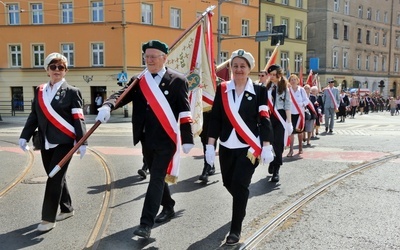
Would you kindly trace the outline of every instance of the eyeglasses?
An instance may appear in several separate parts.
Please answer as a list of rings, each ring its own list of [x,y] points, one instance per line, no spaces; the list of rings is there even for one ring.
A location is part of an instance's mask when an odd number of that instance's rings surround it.
[[[62,65],[58,65],[53,64],[49,65],[49,68],[53,71],[55,71],[57,68],[60,72],[61,71],[65,70],[65,67]]]
[[[260,77],[264,77],[266,75],[262,74],[257,75]]]
[[[152,59],[153,60],[158,58],[159,57],[164,56],[164,54],[160,54],[162,55],[143,55],[143,59],[148,60],[148,59]]]

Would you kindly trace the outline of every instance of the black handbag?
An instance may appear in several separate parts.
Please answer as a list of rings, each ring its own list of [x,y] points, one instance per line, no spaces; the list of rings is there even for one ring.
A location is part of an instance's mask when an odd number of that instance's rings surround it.
[[[313,118],[311,113],[307,108],[305,111],[305,120],[312,120]]]
[[[33,150],[41,150],[41,140],[39,132],[37,131],[38,130],[34,131],[32,138],[33,148]]]

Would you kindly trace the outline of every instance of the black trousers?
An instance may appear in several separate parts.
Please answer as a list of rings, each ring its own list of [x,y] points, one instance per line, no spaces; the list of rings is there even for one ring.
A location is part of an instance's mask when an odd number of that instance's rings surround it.
[[[220,165],[223,183],[226,188],[233,198],[233,208],[231,226],[230,232],[233,233],[240,234],[241,232],[243,220],[246,214],[246,210],[249,194],[249,186],[256,167],[258,166],[258,161],[253,165],[247,157],[248,148],[230,149],[220,145],[219,148],[219,153]]]
[[[51,222],[55,222],[55,219],[57,214],[58,206],[60,206],[61,212],[66,213],[73,211],[72,203],[66,180],[65,176],[67,171],[70,160],[68,160],[58,173],[52,178],[48,178],[46,184],[44,199],[42,209],[42,220]],[[61,144],[56,147],[48,150],[41,150],[42,160],[47,176],[53,169],[73,147],[73,144]]]
[[[143,150],[144,156],[145,161],[148,166],[150,174],[150,179],[147,191],[145,197],[144,204],[140,221],[140,225],[146,225],[152,227],[155,222],[155,218],[161,205],[165,208],[169,209],[174,207],[175,203],[171,196],[168,184],[165,181],[168,166],[175,152],[175,147],[172,145],[163,149],[155,149],[146,147],[145,142],[144,145],[145,149]]]
[[[282,157],[285,145],[284,140],[284,134],[285,130],[283,126],[279,120],[273,115],[272,114],[270,119],[273,129],[273,140],[272,144],[275,154],[275,156],[273,160],[269,165],[274,167],[274,169],[279,169],[279,168],[283,163]],[[286,114],[284,110],[278,110],[278,111],[284,120],[286,120]]]

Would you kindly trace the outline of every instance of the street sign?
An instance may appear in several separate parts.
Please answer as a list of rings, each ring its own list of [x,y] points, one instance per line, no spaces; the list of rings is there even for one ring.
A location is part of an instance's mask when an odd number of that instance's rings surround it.
[[[255,41],[257,42],[268,41],[269,31],[258,31],[257,33],[256,31]]]
[[[118,82],[125,83],[129,82],[128,81],[127,74],[128,73],[122,72],[118,74]]]

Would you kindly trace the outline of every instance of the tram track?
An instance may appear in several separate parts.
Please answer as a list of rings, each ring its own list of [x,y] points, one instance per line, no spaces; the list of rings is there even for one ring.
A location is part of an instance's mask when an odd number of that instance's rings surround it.
[[[375,165],[400,157],[400,154],[395,154],[372,161],[340,174],[336,175],[302,196],[273,218],[257,231],[243,242],[238,249],[242,250],[253,249],[257,249],[257,246],[269,235],[275,230],[283,223],[292,215],[298,210],[317,197],[328,188],[336,184],[340,181],[354,174],[375,166]]]
[[[30,171],[32,168],[34,164],[34,160],[35,158],[33,152],[34,151],[28,150],[29,158],[25,167],[12,181],[3,188],[0,189],[0,198],[1,198],[7,193],[19,184]],[[17,145],[16,143],[4,140],[0,140],[3,142],[8,143],[13,145]]]

